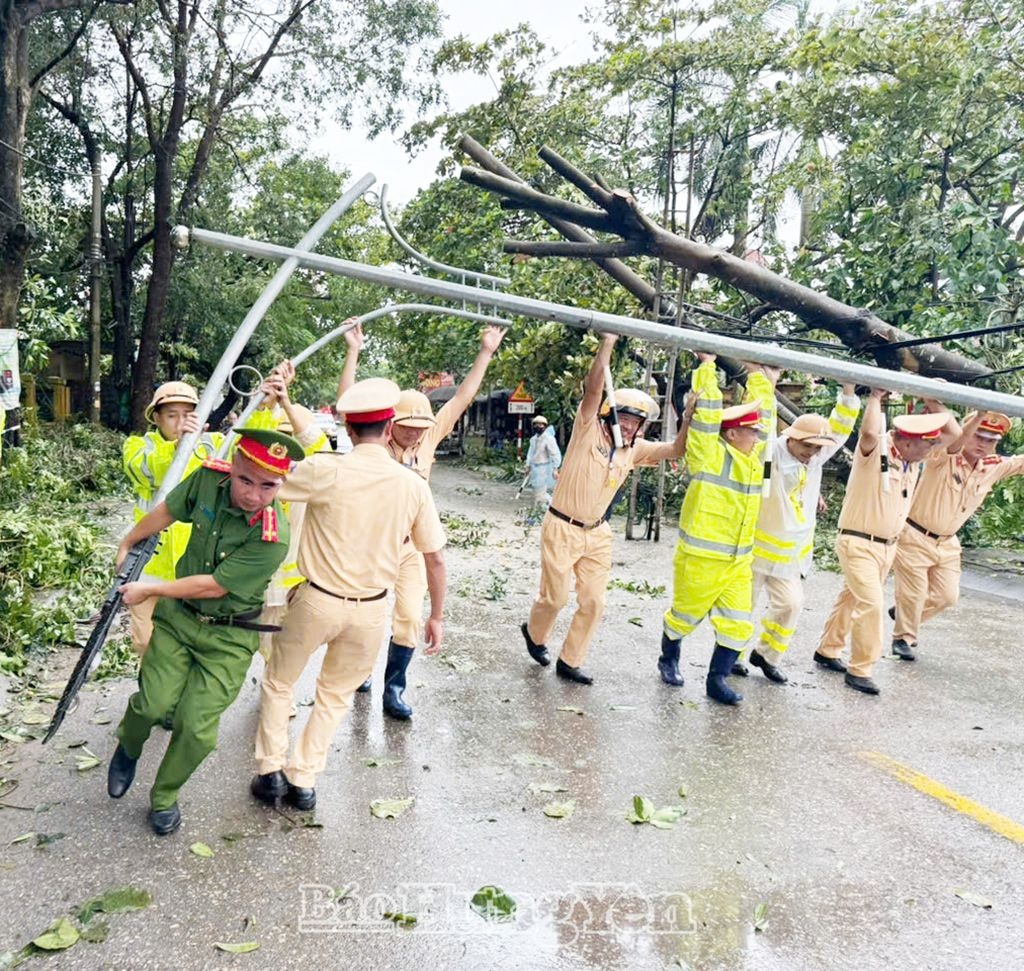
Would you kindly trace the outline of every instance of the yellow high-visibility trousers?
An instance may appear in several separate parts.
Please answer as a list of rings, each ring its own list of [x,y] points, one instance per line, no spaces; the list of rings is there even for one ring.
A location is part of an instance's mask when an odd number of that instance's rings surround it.
[[[881,655],[884,635],[884,582],[892,565],[896,547],[848,535],[838,535],[837,552],[844,578],[844,584],[824,628],[817,651],[826,657],[839,658],[847,639],[851,637],[851,651],[848,672],[856,677],[870,677],[874,665]]]
[[[895,585],[896,618],[894,636],[912,644],[917,642],[920,625],[945,610],[955,605],[958,601],[961,570],[961,546],[955,535],[941,541],[930,538],[908,525],[899,537],[893,567]]]
[[[337,728],[351,706],[352,694],[371,674],[384,638],[386,619],[386,599],[359,602],[342,600],[303,584],[291,601],[282,631],[274,635],[273,649],[263,678],[261,705],[255,748],[258,772],[262,774],[282,770],[293,786],[314,787],[317,775],[325,769],[328,749]],[[327,649],[316,684],[314,705],[289,760],[288,755],[288,728],[293,688],[312,654],[326,641]]]
[[[770,663],[776,666],[790,645],[804,601],[804,586],[801,577],[784,577],[767,575],[754,571],[752,600],[756,607],[762,593],[767,593],[768,603],[760,622],[761,632],[756,650]]]
[[[580,667],[584,661],[603,614],[608,580],[611,568],[612,537],[610,527],[606,521],[594,529],[584,529],[565,522],[548,513],[544,519],[541,530],[541,571],[540,588],[531,610],[527,626],[530,637],[536,644],[546,644],[551,634],[559,612],[567,604],[571,576],[575,575],[577,606],[559,656],[570,667]]]
[[[664,631],[671,639],[679,639],[689,634],[708,616],[715,633],[716,643],[728,649],[742,652],[753,634],[752,613],[752,557],[720,559],[695,555],[677,543],[674,559],[674,582],[672,607],[664,614]]]

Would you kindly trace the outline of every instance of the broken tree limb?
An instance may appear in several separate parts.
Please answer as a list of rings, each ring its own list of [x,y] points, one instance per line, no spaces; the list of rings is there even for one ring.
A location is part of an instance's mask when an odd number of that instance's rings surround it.
[[[665,309],[666,302],[653,285],[617,258],[590,257],[597,266],[630,293],[651,313],[658,313],[663,321],[676,321],[677,310],[674,304]],[[462,135],[458,143],[459,148],[482,168],[511,182],[526,183],[523,179],[470,136]],[[571,242],[597,244],[598,240],[580,226],[544,212],[537,213],[564,237]],[[747,373],[739,362],[727,357],[719,356],[718,363],[730,379],[745,384]],[[777,393],[780,417],[791,424],[801,412],[793,403]],[[683,317],[682,326],[698,329],[705,329]],[[600,176],[595,174],[594,180],[610,193]],[[668,389],[671,396],[674,389]]]
[[[500,176],[479,180],[476,175],[488,175],[475,168],[465,181],[525,204],[547,219],[548,215],[619,236],[624,240],[640,243],[645,253],[662,258],[685,269],[715,277],[783,311],[794,314],[810,326],[831,331],[850,349],[872,354],[880,365],[959,382],[974,381],[991,372],[984,365],[934,344],[887,348],[914,338],[865,309],[850,306],[718,248],[671,233],[648,218],[631,195],[623,190],[593,192],[587,197],[607,199],[607,203],[596,208],[582,206],[542,193]],[[559,155],[556,169],[576,185],[596,186],[596,180],[590,179]],[[583,220],[575,219],[570,213],[580,214]]]
[[[608,243],[598,242],[588,243],[508,240],[503,243],[503,251],[512,254],[520,254],[538,257],[547,256],[558,256],[574,258],[617,257],[637,255],[643,252],[635,243],[621,241]]]

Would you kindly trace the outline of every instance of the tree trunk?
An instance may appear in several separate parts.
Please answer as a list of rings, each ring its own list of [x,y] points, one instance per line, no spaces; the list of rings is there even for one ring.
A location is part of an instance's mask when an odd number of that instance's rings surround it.
[[[31,93],[28,80],[27,43],[26,30],[13,0],[0,0],[0,154],[0,328],[16,330],[18,303],[23,284],[28,253],[35,235],[22,216],[21,205],[24,162],[18,148],[24,144],[26,122]]]

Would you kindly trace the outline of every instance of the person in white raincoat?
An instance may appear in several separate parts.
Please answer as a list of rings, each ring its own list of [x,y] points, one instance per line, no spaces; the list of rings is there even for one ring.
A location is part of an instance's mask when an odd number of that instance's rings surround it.
[[[544,416],[538,415],[533,418],[532,423],[534,433],[531,438],[526,459],[529,471],[529,482],[534,494],[534,503],[545,509],[549,506],[556,479],[555,471],[561,466],[562,454],[556,440],[555,433]]]

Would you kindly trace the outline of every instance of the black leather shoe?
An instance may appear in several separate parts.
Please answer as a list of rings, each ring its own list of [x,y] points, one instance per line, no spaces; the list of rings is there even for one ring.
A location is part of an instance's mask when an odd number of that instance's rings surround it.
[[[539,645],[532,640],[528,632],[528,626],[526,622],[521,625],[521,630],[526,642],[526,648],[531,657],[539,664],[545,667],[550,664],[550,658],[548,650],[546,646],[541,644]]]
[[[108,795],[112,798],[121,798],[133,784],[138,759],[131,759],[119,743],[110,761],[108,768]]]
[[[169,834],[177,830],[181,822],[181,815],[179,807],[176,803],[166,810],[151,810],[149,816],[151,827],[156,834],[161,836]]]
[[[731,674],[734,676],[748,677],[750,672],[748,666],[739,660],[732,665]]]
[[[356,693],[364,694],[370,692],[372,685],[372,677],[370,677],[362,684],[356,689]]]
[[[825,668],[837,672],[844,673],[848,670],[845,664],[841,659],[826,656],[816,651],[813,656],[814,661],[821,666]]]
[[[250,790],[253,796],[259,800],[270,805],[274,805],[278,799],[284,796],[288,789],[288,783],[281,771],[275,771],[270,773],[255,775],[251,781]]]
[[[901,638],[899,639],[894,639],[892,643],[892,654],[904,661],[914,661],[916,658],[911,645],[905,640]]]
[[[787,676],[776,666],[769,663],[757,650],[751,651],[750,660],[751,665],[760,668],[764,674],[770,681],[780,684],[784,684],[788,682]]]
[[[559,658],[556,663],[556,673],[558,677],[584,685],[589,685],[593,683],[593,678],[588,675],[579,668],[568,665]]]
[[[867,677],[853,676],[848,671],[845,675],[845,683],[852,688],[863,693],[871,695],[878,695],[881,691],[871,678]]]
[[[306,811],[314,809],[316,805],[316,793],[315,788],[298,787],[289,783],[284,798],[285,801],[299,810]]]
[[[891,620],[895,621],[896,617],[896,609],[895,604],[888,609],[888,614]]]

